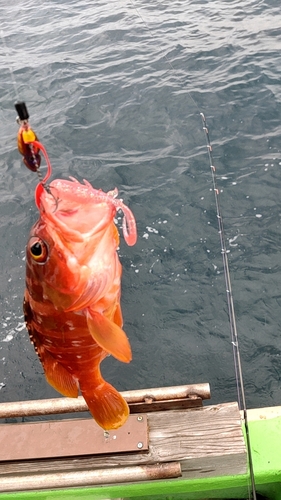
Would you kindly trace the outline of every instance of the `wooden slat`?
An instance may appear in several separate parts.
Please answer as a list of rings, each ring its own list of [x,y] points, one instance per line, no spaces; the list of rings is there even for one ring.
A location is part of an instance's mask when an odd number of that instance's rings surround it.
[[[111,454],[106,456],[86,457],[50,460],[32,460],[21,462],[2,462],[0,469],[0,489],[1,487],[1,478],[8,475],[57,473],[67,471],[82,471],[111,467],[120,467],[170,462],[181,462],[183,476],[187,478],[199,478],[231,474],[245,474],[247,470],[247,455],[241,427],[240,414],[237,403],[227,403],[218,405],[186,410],[156,412],[147,414],[149,434],[149,450],[145,453],[135,453]]]
[[[0,425],[0,461],[20,460],[46,458],[51,458],[85,455],[96,455],[125,452],[138,452],[140,449],[144,451],[148,449],[148,442],[147,419],[146,415],[130,415],[126,423],[120,428],[114,431],[110,431],[104,432],[93,419],[79,419],[43,422]]]

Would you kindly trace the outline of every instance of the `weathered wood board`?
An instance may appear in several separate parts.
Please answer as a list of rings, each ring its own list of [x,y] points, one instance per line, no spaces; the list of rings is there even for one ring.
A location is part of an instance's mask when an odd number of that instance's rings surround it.
[[[245,474],[247,470],[247,454],[241,427],[240,414],[237,403],[228,403],[213,406],[209,406],[193,409],[153,412],[147,414],[148,431],[148,450],[135,453],[107,453],[106,449],[99,455],[62,458],[1,462],[0,473],[0,491],[5,491],[5,485],[9,478],[25,475],[25,483],[28,477],[32,478],[33,489],[39,488],[34,480],[34,475],[47,475],[59,473],[60,477],[70,475],[74,472],[85,476],[87,471],[112,468],[144,466],[162,463],[176,462],[180,464],[183,477],[188,478],[200,478],[232,474]],[[6,428],[17,424],[5,424]]]

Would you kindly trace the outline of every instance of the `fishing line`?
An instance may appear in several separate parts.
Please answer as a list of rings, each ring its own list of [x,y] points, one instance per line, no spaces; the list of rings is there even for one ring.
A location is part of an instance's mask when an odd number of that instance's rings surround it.
[[[154,33],[144,19],[136,5],[135,6],[134,0],[130,0],[130,2],[133,8],[136,12],[138,16],[141,20],[148,32],[153,40],[154,41],[155,41],[155,37]],[[188,90],[186,90],[187,94],[192,101],[199,113],[200,115],[200,109],[197,103]],[[167,54],[163,54],[166,61],[168,65],[171,69],[173,71],[175,71],[175,69],[171,62],[166,55]]]
[[[7,63],[9,59],[9,55],[3,32],[3,30],[0,30],[0,34],[3,46],[6,59],[6,63],[7,67],[8,67],[14,89],[15,96],[17,101],[15,107],[18,113],[18,116],[16,120],[19,126],[26,128],[27,132],[30,129],[28,121],[29,121],[29,115],[26,107],[24,102],[20,102],[19,92],[13,70],[10,64]],[[55,206],[57,209],[58,201],[55,197],[51,191],[50,186],[46,182],[51,174],[51,167],[49,159],[46,151],[43,145],[38,142],[39,150],[42,150],[47,164],[47,173],[44,178],[41,170],[40,169],[40,164],[34,150],[34,146],[36,142],[32,141],[33,142],[28,143],[30,156],[32,158],[34,166],[36,167],[36,171],[39,181],[39,185],[48,192],[48,194],[52,195],[55,201]],[[39,194],[36,200],[36,204],[39,209]],[[36,191],[37,193],[39,189],[37,185]],[[36,134],[33,133],[36,139],[37,139]]]
[[[16,98],[19,102],[19,99],[20,101],[19,94],[16,82],[13,71],[10,65],[6,63],[11,77],[12,85],[13,85]],[[7,61],[9,61],[9,55],[7,46],[5,40],[4,35],[2,30],[0,30],[0,33],[2,42],[4,49],[6,60]]]
[[[215,196],[216,208],[216,212],[218,223],[221,248],[227,297],[227,301],[232,345],[233,349],[233,353],[237,393],[239,407],[243,414],[244,423],[245,429],[246,443],[248,454],[249,471],[251,486],[253,500],[257,500],[255,482],[253,463],[250,438],[246,402],[243,379],[243,372],[241,362],[235,313],[228,259],[228,252],[226,244],[222,214],[220,206],[219,191],[217,186],[216,169],[213,160],[212,147],[206,122],[205,116],[201,111],[197,103],[188,90],[186,90],[187,94],[194,104],[201,117],[203,125],[203,130],[205,134],[211,172],[213,189]],[[133,0],[130,0],[130,2],[152,38],[155,40],[154,34],[140,13]],[[166,55],[164,55],[165,59],[172,70],[175,71],[173,65]],[[249,498],[251,498],[250,485],[249,486]]]

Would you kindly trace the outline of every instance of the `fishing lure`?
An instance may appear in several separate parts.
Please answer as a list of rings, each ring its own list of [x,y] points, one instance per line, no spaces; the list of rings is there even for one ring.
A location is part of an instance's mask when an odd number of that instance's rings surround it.
[[[18,114],[17,121],[20,126],[18,133],[17,140],[19,153],[23,155],[23,161],[26,167],[33,172],[37,172],[40,166],[41,162],[40,150],[33,142],[38,141],[38,137],[32,129],[29,124],[29,114],[27,110],[26,106],[24,102],[19,102],[14,105]]]

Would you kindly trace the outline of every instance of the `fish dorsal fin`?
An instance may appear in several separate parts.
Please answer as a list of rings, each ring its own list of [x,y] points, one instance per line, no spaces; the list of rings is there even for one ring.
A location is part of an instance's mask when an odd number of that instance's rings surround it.
[[[127,337],[125,333],[119,326],[99,312],[87,309],[87,322],[90,333],[97,344],[110,354],[120,361],[128,363],[132,358],[131,348]]]

